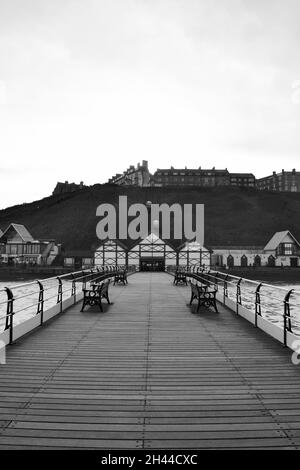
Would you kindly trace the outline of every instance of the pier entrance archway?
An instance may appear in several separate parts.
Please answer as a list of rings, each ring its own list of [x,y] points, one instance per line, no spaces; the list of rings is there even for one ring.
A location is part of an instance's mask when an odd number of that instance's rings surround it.
[[[164,271],[167,266],[175,266],[177,263],[177,255],[175,250],[156,235],[152,233],[142,240],[128,252],[128,265],[138,265],[141,271]]]

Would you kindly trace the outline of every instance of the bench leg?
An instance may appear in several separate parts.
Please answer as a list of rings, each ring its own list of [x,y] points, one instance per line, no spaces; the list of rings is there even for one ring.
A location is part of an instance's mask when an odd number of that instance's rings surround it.
[[[82,313],[86,304],[84,299],[83,302],[80,312],[81,311]]]
[[[102,305],[101,300],[100,298],[99,305],[100,311],[103,312],[103,308]]]
[[[191,297],[189,304],[190,305],[191,305],[194,299],[194,295],[192,292]]]

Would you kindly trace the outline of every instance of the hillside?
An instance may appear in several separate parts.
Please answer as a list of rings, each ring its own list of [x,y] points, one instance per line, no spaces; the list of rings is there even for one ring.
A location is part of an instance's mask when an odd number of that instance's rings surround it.
[[[144,203],[149,200],[155,203],[205,203],[205,246],[224,245],[265,245],[274,232],[289,229],[300,240],[300,193],[275,193],[235,188],[161,188],[127,188],[110,185],[96,185],[86,189],[61,195],[51,196],[35,202],[11,207],[0,211],[0,229],[5,229],[9,223],[13,222],[25,224],[35,238],[54,238],[68,250],[90,250],[99,245],[95,230],[98,219],[95,214],[99,204],[106,202],[117,203],[119,195],[128,195],[128,205],[137,202]]]

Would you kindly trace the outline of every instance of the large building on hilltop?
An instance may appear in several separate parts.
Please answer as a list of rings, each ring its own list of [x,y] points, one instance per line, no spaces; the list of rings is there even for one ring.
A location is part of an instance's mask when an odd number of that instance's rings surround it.
[[[131,166],[121,174],[117,174],[109,179],[108,183],[116,184],[121,185],[146,187],[150,185],[150,173],[148,167],[148,162],[144,159],[141,164],[138,162],[137,167]]]
[[[70,183],[67,181],[63,182],[57,182],[55,189],[54,189],[52,194],[55,195],[72,192],[82,189],[86,188],[86,185],[85,187],[83,183],[81,180],[80,184],[72,183]]]
[[[254,188],[256,187],[256,180],[255,176],[251,173],[230,173],[230,186]]]
[[[138,163],[137,166],[132,165],[122,173],[118,173],[108,180],[108,184],[116,184],[122,186],[153,187],[178,186],[189,186],[210,187],[227,186],[231,187],[254,188],[261,190],[281,192],[300,192],[300,173],[294,169],[290,171],[283,170],[279,173],[274,172],[269,176],[257,179],[253,173],[231,173],[227,168],[223,169],[204,169],[200,167],[193,169],[185,167],[183,168],[159,168],[151,175],[148,166],[148,161],[143,160],[142,163]],[[87,187],[81,182],[79,184],[66,182],[58,182],[52,194],[55,195],[77,191]]]
[[[255,177],[253,174],[243,173],[230,173],[227,168],[225,169],[215,169],[215,166],[211,169],[203,169],[200,167],[197,169],[189,169],[186,167],[183,169],[176,169],[172,167],[169,169],[157,169],[150,181],[152,186],[170,186],[174,185],[178,186],[198,186],[205,187],[228,186],[235,186],[253,188],[255,187]]]
[[[184,168],[179,169],[172,167],[168,169],[157,169],[153,175],[150,174],[147,161],[142,161],[142,164],[138,164],[137,167],[131,166],[121,174],[117,174],[107,182],[120,185],[146,187],[150,186],[154,187],[173,186],[196,186],[205,187],[228,186],[235,186],[255,188],[255,175],[247,173],[230,173],[227,168],[223,169],[216,169],[215,167],[211,169],[203,169],[200,167],[196,169]]]
[[[156,187],[165,186],[208,186],[212,187],[217,186],[226,186],[230,185],[230,175],[227,169],[223,170],[217,170],[213,167],[211,170],[201,169],[201,166],[197,169],[189,169],[186,167],[183,169],[177,169],[172,167],[169,169],[157,169],[151,178],[151,186],[158,186]]]
[[[291,171],[286,171],[283,169],[279,174],[274,171],[272,175],[258,179],[257,179],[256,183],[257,189],[262,190],[274,191],[278,191],[299,192],[300,190],[300,173],[294,169]]]

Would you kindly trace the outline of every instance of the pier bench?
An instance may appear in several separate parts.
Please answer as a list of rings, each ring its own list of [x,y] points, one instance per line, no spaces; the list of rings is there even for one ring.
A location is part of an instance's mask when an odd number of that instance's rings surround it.
[[[186,273],[182,271],[176,271],[175,274],[173,283],[176,285],[178,285],[178,283],[185,283],[183,284],[187,285],[187,280]]]
[[[103,297],[107,302],[109,305],[110,303],[108,292],[108,290],[110,282],[110,278],[109,280],[103,282],[99,284],[94,283],[91,287],[90,289],[83,289],[84,296],[82,305],[81,312],[83,312],[85,306],[87,305],[91,306],[98,305],[100,309],[101,312],[103,312],[102,301]]]
[[[128,284],[127,277],[127,272],[125,271],[121,271],[117,273],[116,273],[114,277],[114,286],[117,283],[123,283],[124,285]]]
[[[207,285],[206,284],[202,284],[198,285],[191,282],[190,281],[191,290],[191,294],[190,305],[192,305],[192,302],[196,299],[198,300],[197,311],[197,313],[202,305],[206,307],[207,308],[212,306],[215,310],[217,314],[218,312],[216,301],[216,295],[217,291],[216,290],[211,288]]]

